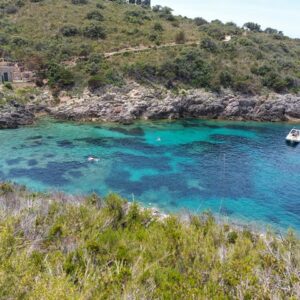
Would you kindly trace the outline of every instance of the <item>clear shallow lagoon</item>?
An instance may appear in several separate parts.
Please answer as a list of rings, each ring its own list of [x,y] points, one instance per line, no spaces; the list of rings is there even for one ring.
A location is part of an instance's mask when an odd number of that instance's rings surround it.
[[[0,130],[0,180],[9,180],[26,185],[33,190],[44,191],[56,189],[75,194],[84,194],[94,192],[104,195],[111,191],[119,193],[130,200],[135,199],[148,206],[155,206],[167,212],[180,210],[186,208],[195,213],[208,210],[239,220],[271,224],[272,226],[285,229],[291,226],[300,232],[300,147],[291,147],[285,144],[285,137],[291,128],[289,124],[187,120],[172,122],[165,121],[157,122],[142,122],[127,126],[108,124],[86,124],[70,123],[42,120],[35,126],[9,130]],[[88,162],[87,158],[91,155],[98,157],[99,162]]]

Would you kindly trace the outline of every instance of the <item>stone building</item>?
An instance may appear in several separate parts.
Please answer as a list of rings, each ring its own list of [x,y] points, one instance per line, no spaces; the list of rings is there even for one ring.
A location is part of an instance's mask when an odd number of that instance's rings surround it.
[[[13,80],[13,75],[15,68],[14,69],[14,64],[8,62],[2,61],[0,61],[0,78],[2,83],[5,82],[12,82]]]
[[[2,59],[1,61],[0,59],[0,83],[9,82],[17,83],[20,82],[30,82],[34,81],[34,73],[30,71],[25,70],[24,66],[22,64],[15,62],[10,62]]]

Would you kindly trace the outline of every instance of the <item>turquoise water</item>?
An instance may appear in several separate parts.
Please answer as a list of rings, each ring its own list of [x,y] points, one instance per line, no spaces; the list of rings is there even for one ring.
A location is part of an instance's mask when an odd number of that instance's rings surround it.
[[[166,121],[156,122],[142,122],[127,126],[66,123],[48,120],[42,120],[36,126],[0,131],[0,180],[9,180],[26,185],[32,189],[40,191],[51,190],[62,190],[69,193],[82,194],[94,192],[104,195],[111,191],[117,192],[130,200],[135,199],[148,206],[157,207],[167,212],[188,209],[195,213],[207,210],[238,220],[270,224],[275,227],[284,229],[292,227],[300,231],[300,147],[289,147],[284,140],[291,126],[287,124],[251,123],[190,120],[171,122]],[[86,159],[91,155],[98,157],[99,161],[90,162]]]

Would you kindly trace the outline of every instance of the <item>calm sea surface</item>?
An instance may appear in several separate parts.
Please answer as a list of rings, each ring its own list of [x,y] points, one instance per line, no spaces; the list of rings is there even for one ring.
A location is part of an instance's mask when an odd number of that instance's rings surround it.
[[[34,126],[11,130],[0,130],[0,180],[9,180],[25,185],[36,191],[59,190],[74,194],[84,194],[94,192],[104,195],[111,191],[119,193],[130,200],[134,199],[148,206],[155,206],[167,212],[172,212],[187,209],[195,213],[207,210],[235,219],[258,224],[269,224],[274,227],[285,229],[292,227],[300,232],[300,147],[290,147],[285,142],[285,138],[292,125],[284,124],[188,120],[172,122],[141,122],[129,126],[68,123],[44,120]],[[89,156],[98,157],[98,161],[87,161]]]

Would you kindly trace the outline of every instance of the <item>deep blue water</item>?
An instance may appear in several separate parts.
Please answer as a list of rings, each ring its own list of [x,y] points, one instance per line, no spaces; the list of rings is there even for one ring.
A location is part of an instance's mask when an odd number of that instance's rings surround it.
[[[43,120],[35,126],[9,130],[0,130],[0,180],[10,180],[25,185],[34,190],[60,190],[70,193],[82,194],[94,192],[104,195],[111,191],[117,192],[130,200],[134,199],[148,206],[154,206],[168,212],[187,208],[194,213],[209,210],[233,219],[260,224],[270,224],[274,227],[286,229],[292,227],[300,231],[300,147],[291,147],[285,144],[285,137],[291,128],[289,124],[188,120],[172,122],[165,121],[157,122],[142,122],[128,126],[67,123]],[[89,154],[99,158],[98,162],[87,162]]]

